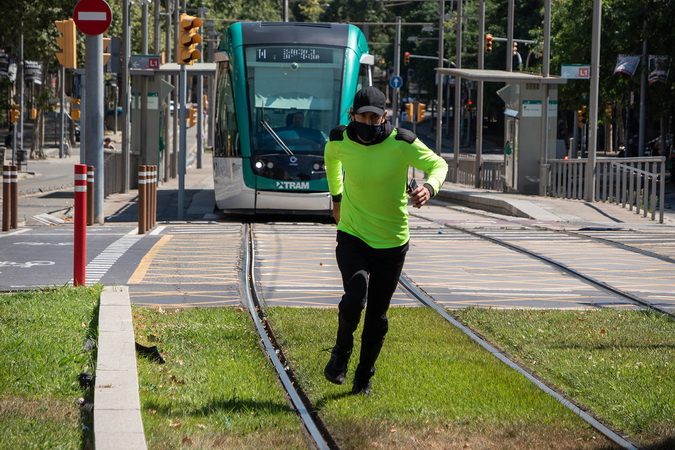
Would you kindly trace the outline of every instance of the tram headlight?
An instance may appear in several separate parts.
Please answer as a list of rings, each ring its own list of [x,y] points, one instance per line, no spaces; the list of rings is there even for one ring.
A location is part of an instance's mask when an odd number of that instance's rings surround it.
[[[324,161],[320,160],[322,161],[314,161],[312,164],[312,170],[315,172],[324,172],[325,170],[325,166]]]
[[[261,161],[256,161],[255,164],[255,168],[259,170],[263,168],[263,162]]]
[[[268,161],[267,164],[267,168],[269,169],[273,169],[274,167],[274,163],[272,161]]]

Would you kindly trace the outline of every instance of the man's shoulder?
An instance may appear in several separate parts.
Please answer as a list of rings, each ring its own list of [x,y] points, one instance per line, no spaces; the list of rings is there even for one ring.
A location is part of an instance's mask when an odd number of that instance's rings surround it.
[[[329,135],[329,140],[332,141],[340,141],[344,139],[344,131],[347,127],[344,125],[340,125],[331,130],[331,131]]]
[[[414,133],[410,130],[402,128],[397,128],[397,133],[395,137],[396,140],[398,140],[406,142],[410,144],[412,144],[417,138],[416,134]]]

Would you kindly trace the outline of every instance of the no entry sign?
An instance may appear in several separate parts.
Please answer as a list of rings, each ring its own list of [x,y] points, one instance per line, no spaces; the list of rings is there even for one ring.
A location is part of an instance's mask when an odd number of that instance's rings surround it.
[[[80,0],[76,5],[74,11],[74,20],[77,27],[82,33],[89,35],[99,35],[104,33],[110,25],[112,16],[110,7],[105,0]]]

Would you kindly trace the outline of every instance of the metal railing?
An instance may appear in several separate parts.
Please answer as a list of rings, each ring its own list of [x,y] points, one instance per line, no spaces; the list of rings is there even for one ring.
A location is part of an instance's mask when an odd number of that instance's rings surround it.
[[[596,163],[594,181],[595,185],[593,201],[607,202],[619,205],[645,217],[649,214],[651,219],[655,220],[658,211],[660,224],[664,221],[665,173],[666,157],[643,157],[641,158],[597,158]],[[557,159],[548,161],[549,171],[548,187],[547,192],[549,196],[570,199],[586,199],[586,173],[588,169],[588,159]]]
[[[476,159],[474,155],[468,154],[461,154],[459,158],[459,165],[456,177],[454,173],[454,159],[451,158],[447,159],[449,168],[447,178],[448,179],[460,184],[486,189],[500,191],[504,191],[504,165],[503,161],[498,161],[482,160],[479,172],[479,184],[476,183]]]

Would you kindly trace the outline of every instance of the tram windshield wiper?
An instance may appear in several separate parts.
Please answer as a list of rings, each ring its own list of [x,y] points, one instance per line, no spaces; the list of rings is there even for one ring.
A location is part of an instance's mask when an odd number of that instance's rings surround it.
[[[263,127],[272,137],[279,146],[284,150],[287,155],[293,155],[293,152],[289,148],[284,142],[270,126],[265,120],[261,120],[260,122]]]

